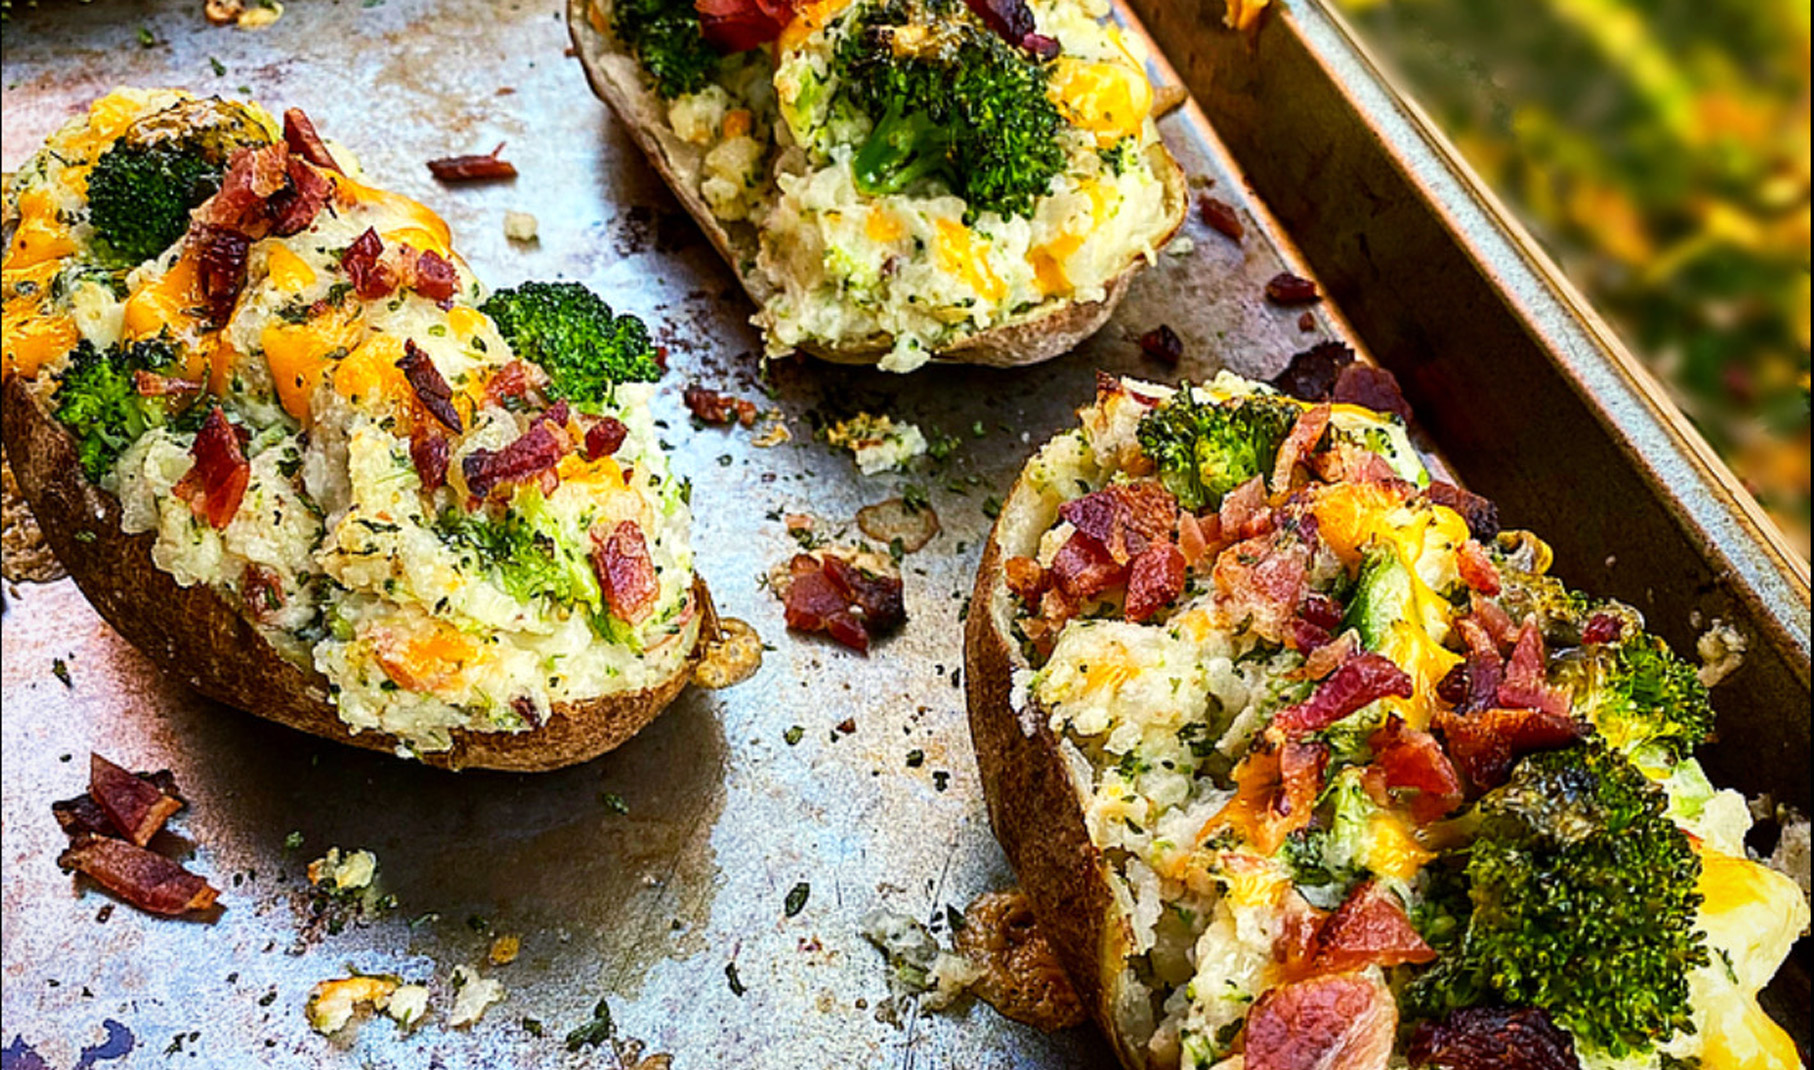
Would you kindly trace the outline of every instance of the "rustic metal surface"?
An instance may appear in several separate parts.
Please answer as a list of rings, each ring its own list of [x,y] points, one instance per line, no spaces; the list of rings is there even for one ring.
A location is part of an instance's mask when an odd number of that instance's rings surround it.
[[[293,2],[277,25],[256,32],[208,26],[197,4],[46,3],[4,25],[4,164],[16,167],[54,127],[114,84],[175,85],[308,109],[322,132],[353,147],[379,182],[419,197],[447,216],[467,257],[493,285],[557,275],[581,279],[654,324],[675,360],[658,403],[679,470],[693,478],[699,563],[723,612],[752,622],[772,648],[759,676],[728,693],[690,692],[629,746],[584,767],[542,776],[451,775],[313,740],[204,701],[156,673],[104,625],[68,581],[7,591],[4,642],[4,1034],[66,1070],[117,1021],[137,1039],[126,1065],[456,1067],[614,1065],[604,1054],[567,1055],[562,1038],[607,997],[622,1035],[675,1055],[675,1066],[1087,1067],[1104,1065],[1109,1051],[1086,1029],[1047,1037],[979,1007],[887,1024],[874,1015],[886,993],[883,960],[857,933],[860,916],[877,905],[926,918],[1012,880],[987,828],[962,713],[960,615],[987,527],[987,497],[1003,491],[1034,444],[1071,422],[1099,367],[1169,378],[1218,366],[1269,375],[1293,352],[1337,333],[1326,308],[1311,331],[1259,299],[1262,284],[1292,257],[1277,228],[1260,216],[1197,112],[1177,112],[1161,125],[1188,172],[1248,212],[1242,247],[1190,220],[1195,249],[1145,273],[1111,325],[1077,354],[1019,373],[934,368],[912,378],[813,364],[776,367],[772,387],[795,441],[759,450],[748,432],[690,428],[678,396],[690,379],[760,399],[751,306],[567,57],[559,3]],[[837,526],[911,482],[928,488],[945,530],[905,564],[909,625],[866,658],[784,632],[779,606],[757,578],[794,549],[780,515],[808,511]],[[91,748],[133,768],[173,767],[193,805],[176,828],[193,846],[192,867],[223,887],[225,910],[215,923],[152,920],[76,884],[53,865],[62,840],[47,804],[81,790]],[[442,1009],[456,964],[501,980],[510,994],[468,1032],[432,1024],[407,1037],[381,1018],[336,1043],[309,1032],[302,1008],[311,985],[354,969],[431,982]],[[868,408],[958,436],[954,455],[901,476],[867,478],[812,438],[813,418]],[[330,846],[375,850],[396,911],[333,935],[310,921],[302,869]],[[502,141],[522,175],[513,184],[437,189],[421,161]],[[1164,320],[1186,340],[1187,363],[1175,372],[1143,360],[1132,339]],[[521,935],[522,957],[506,967],[482,965],[490,937],[477,930]],[[501,219],[512,208],[540,217],[539,244],[508,243]],[[803,911],[785,918],[784,898],[802,880],[812,887]]]

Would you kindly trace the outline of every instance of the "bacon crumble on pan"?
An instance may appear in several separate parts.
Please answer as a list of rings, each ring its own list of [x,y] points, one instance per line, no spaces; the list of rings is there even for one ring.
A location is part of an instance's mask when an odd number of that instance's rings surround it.
[[[173,916],[209,910],[219,894],[207,881],[147,847],[170,817],[187,806],[169,770],[134,774],[99,755],[91,754],[89,791],[77,797],[53,803],[52,812],[71,843],[56,861],[63,870],[83,873],[131,905],[151,913]]]

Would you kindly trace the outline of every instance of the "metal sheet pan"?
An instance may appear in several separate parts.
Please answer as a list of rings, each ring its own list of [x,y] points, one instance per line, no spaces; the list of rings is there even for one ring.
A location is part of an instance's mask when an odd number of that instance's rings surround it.
[[[1161,124],[1188,173],[1248,218],[1240,247],[1191,220],[1192,249],[1147,271],[1109,327],[1074,355],[1017,373],[939,369],[908,379],[821,365],[777,365],[769,387],[796,440],[759,450],[745,433],[690,428],[678,388],[693,378],[762,401],[748,303],[567,57],[559,4],[393,0],[291,5],[276,26],[253,32],[209,27],[194,6],[101,0],[14,13],[3,38],[4,164],[16,166],[55,125],[114,84],[176,84],[307,108],[325,133],[353,147],[379,179],[442,210],[470,261],[493,284],[557,275],[581,279],[657,326],[675,361],[659,403],[680,468],[694,479],[701,566],[724,612],[751,621],[774,648],[757,678],[727,693],[690,693],[632,744],[582,768],[544,776],[450,775],[331,746],[208,703],[155,674],[100,621],[69,582],[8,590],[3,626],[3,1027],[61,1069],[120,1022],[139,1046],[130,1063],[214,1066],[611,1066],[610,1058],[567,1056],[561,1038],[607,997],[621,1032],[687,1066],[1083,1067],[1105,1065],[1108,1050],[1084,1029],[1047,1037],[980,1008],[886,1023],[874,1011],[886,992],[882,960],[857,934],[861,915],[877,905],[928,918],[1012,879],[987,830],[961,711],[959,619],[988,520],[985,507],[1040,439],[1069,423],[1098,368],[1164,377],[1233,370],[1270,375],[1294,352],[1329,336],[1362,343],[1325,304],[1310,331],[1259,299],[1262,282],[1284,266],[1310,273],[1286,234],[1295,233],[1379,350],[1396,354],[1390,316],[1342,288],[1354,265],[1258,151],[1266,141],[1196,63],[1210,55],[1229,72],[1317,53],[1298,18],[1273,19],[1253,50],[1220,31],[1197,3],[1141,10],[1239,152],[1233,156],[1193,105]],[[195,847],[192,865],[224,887],[227,909],[213,925],[149,920],[75,887],[52,863],[60,842],[47,802],[79,791],[90,748],[135,767],[173,767],[194,804],[177,829]],[[945,531],[907,563],[908,628],[866,659],[784,633],[779,607],[757,578],[793,549],[779,515],[807,511],[837,526],[911,482],[928,488]],[[443,1001],[453,966],[481,964],[491,932],[521,935],[520,959],[478,971],[504,982],[510,995],[469,1032],[431,1025],[406,1038],[380,1019],[338,1045],[309,1032],[302,1009],[310,985],[353,968],[430,981]],[[959,437],[946,463],[870,480],[812,438],[813,419],[869,408]],[[308,912],[302,869],[330,845],[374,849],[398,910],[377,922],[329,934]],[[420,162],[446,153],[484,151],[501,139],[523,176],[508,186],[436,189]],[[1635,477],[1631,455],[1603,450],[1591,456],[1656,524],[1676,524],[1668,496]],[[1514,458],[1469,449],[1467,476],[1506,498],[1514,521],[1548,519],[1517,498]],[[1550,532],[1565,559],[1596,561],[1629,541],[1603,526]],[[1174,372],[1140,358],[1133,338],[1162,321],[1186,340],[1186,363]],[[536,212],[541,241],[516,246],[501,234],[504,210]],[[1262,209],[1235,159],[1288,211],[1283,227]],[[1669,588],[1649,607],[1660,621],[1695,604]],[[1567,386],[1557,365],[1523,365],[1543,391]],[[801,880],[813,889],[804,910],[787,919],[783,898]],[[1503,280],[1478,271],[1449,284],[1502,293]],[[1384,91],[1364,69],[1336,95]],[[1266,120],[1287,128],[1315,117],[1274,109]],[[1806,577],[1802,579],[1801,681],[1806,684]],[[51,673],[56,658],[69,665],[69,688]],[[1742,620],[1766,626],[1773,602]]]

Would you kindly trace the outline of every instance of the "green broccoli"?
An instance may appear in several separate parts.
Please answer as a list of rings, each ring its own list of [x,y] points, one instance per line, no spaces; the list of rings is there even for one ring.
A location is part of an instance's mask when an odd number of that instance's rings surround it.
[[[95,161],[88,183],[89,212],[98,254],[112,268],[131,268],[160,255],[185,234],[190,225],[190,211],[215,193],[235,149],[268,143],[271,137],[263,125],[241,106],[210,98],[186,101],[138,120]]]
[[[1141,449],[1157,464],[1162,484],[1178,499],[1180,505],[1193,511],[1219,507],[1224,495],[1257,475],[1270,476],[1279,450],[1298,417],[1299,407],[1287,400],[1262,394],[1215,403],[1199,403],[1187,381],[1172,399],[1143,416],[1136,432]]]
[[[524,511],[510,510],[495,520],[483,513],[466,514],[457,509],[446,510],[435,519],[434,529],[445,543],[467,557],[467,561],[494,571],[499,583],[513,597],[526,603],[544,597],[564,605],[586,607],[595,611],[602,605],[599,587],[588,563],[563,553],[558,541],[536,526]]]
[[[1519,763],[1508,783],[1481,799],[1474,812],[1479,834],[1463,852],[1471,906],[1459,940],[1409,986],[1405,1002],[1411,1017],[1440,1017],[1455,1008],[1489,1002],[1543,1008],[1585,1047],[1617,1058],[1646,1051],[1692,1025],[1687,973],[1709,959],[1703,936],[1696,930],[1700,860],[1686,837],[1666,816],[1666,796],[1620,753],[1597,738],[1571,748],[1528,756]]]
[[[180,353],[174,345],[160,338],[119,344],[102,351],[84,339],[71,353],[68,364],[57,374],[58,386],[53,396],[54,418],[68,427],[77,439],[80,465],[88,480],[98,483],[113,467],[120,455],[148,430],[176,421],[177,429],[194,430],[181,416],[203,414],[203,407],[187,405],[193,395],[143,396],[136,387],[135,372],[165,373],[179,362]]]
[[[1029,216],[1065,163],[1058,137],[1064,121],[1046,93],[1050,68],[992,32],[956,0],[888,0],[863,12],[838,47],[832,67],[844,102],[872,119],[872,130],[853,158],[857,189],[871,196],[898,192],[922,179],[937,178],[968,203],[970,216],[991,210],[1005,216]]]
[[[632,381],[656,381],[663,370],[644,324],[632,315],[615,316],[607,304],[583,285],[573,282],[530,282],[493,294],[480,308],[492,319],[517,356],[540,366],[550,376],[550,394],[580,407],[595,407],[608,398],[615,384]]]
[[[709,84],[718,71],[720,56],[703,37],[699,15],[691,0],[614,0],[611,24],[613,32],[637,57],[651,77],[660,96],[667,99],[698,92]]]
[[[1560,681],[1575,687],[1575,710],[1587,716],[1610,743],[1629,754],[1651,747],[1660,748],[1671,760],[1684,758],[1710,736],[1715,718],[1706,687],[1701,684],[1694,668],[1676,656],[1660,638],[1639,631],[1628,636],[1616,646],[1583,649],[1578,657],[1565,659]]]

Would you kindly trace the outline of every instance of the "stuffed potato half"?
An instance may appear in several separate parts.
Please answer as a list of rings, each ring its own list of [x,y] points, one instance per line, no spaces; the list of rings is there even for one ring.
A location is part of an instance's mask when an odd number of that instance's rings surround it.
[[[1738,793],[1714,789],[1692,756],[1713,723],[1705,688],[1628,606],[1572,592],[1548,575],[1549,548],[1528,533],[1499,531],[1489,503],[1429,478],[1397,418],[1349,405],[1307,404],[1226,374],[1183,390],[1104,377],[1079,429],[1053,439],[1024,467],[997,520],[979,572],[965,635],[970,724],[993,826],[1077,988],[1128,1068],[1413,1068],[1798,1068],[1797,1046],[1755,1002],[1810,919],[1797,882],[1747,857],[1748,808]]]
[[[9,237],[5,258],[5,443],[20,484],[53,548],[103,617],[158,664],[214,698],[318,735],[452,766],[537,770],[579,762],[621,743],[661,711],[682,688],[715,626],[706,589],[694,574],[687,484],[669,473],[647,405],[660,364],[644,328],[575,284],[534,284],[489,294],[451,247],[446,223],[419,203],[369,185],[349,151],[325,145],[300,111],[276,120],[255,105],[166,91],[117,90],[61,130],[16,175],[6,197]]]
[[[1153,121],[1154,95],[1136,51],[1095,0],[1004,0],[967,6],[960,0],[710,0],[571,0],[570,24],[594,89],[610,104],[755,299],[771,353],[805,350],[823,358],[908,371],[933,358],[1001,366],[1033,363],[1066,351],[1105,323],[1135,272],[1154,257],[1183,219],[1188,198],[1183,175],[1163,145]]]

